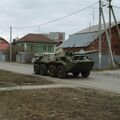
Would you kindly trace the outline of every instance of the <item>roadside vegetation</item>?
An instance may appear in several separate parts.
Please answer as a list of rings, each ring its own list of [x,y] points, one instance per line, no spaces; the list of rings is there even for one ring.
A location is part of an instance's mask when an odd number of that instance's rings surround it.
[[[120,120],[120,95],[102,91],[89,89],[81,88],[47,88],[49,89],[29,90],[24,90],[0,91],[0,120]],[[21,85],[39,85],[52,84],[54,83],[47,80],[40,77],[26,75],[14,73],[6,71],[0,70],[0,87],[5,87]]]
[[[40,77],[33,76],[20,74],[14,73],[7,71],[0,70],[0,87],[6,87],[15,86],[20,85],[18,86],[23,85],[39,85],[52,84],[53,82],[47,80]]]
[[[120,95],[103,92],[89,89],[80,89],[60,88],[62,89],[55,88],[55,89],[30,90],[8,91],[0,92],[0,119],[3,120],[120,120]]]

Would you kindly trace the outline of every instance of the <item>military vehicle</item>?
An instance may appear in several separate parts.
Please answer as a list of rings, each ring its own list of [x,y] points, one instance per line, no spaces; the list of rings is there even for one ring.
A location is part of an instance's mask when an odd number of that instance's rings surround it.
[[[34,65],[34,73],[36,74],[45,75],[43,76],[47,75],[51,75],[49,76],[53,77],[66,78],[68,74],[68,73],[72,73],[74,77],[77,77],[81,72],[82,77],[86,78],[87,77],[90,75],[90,72],[93,66],[94,62],[93,60],[88,59],[88,57],[84,54],[83,50],[81,54],[80,53],[70,52],[72,51],[66,52],[61,48],[59,48],[54,52],[56,53],[44,53],[39,55],[35,55],[32,61],[33,61]]]

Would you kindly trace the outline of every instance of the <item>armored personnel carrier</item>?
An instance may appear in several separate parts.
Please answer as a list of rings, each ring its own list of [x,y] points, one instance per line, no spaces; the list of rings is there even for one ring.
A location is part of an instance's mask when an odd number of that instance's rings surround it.
[[[33,61],[34,67],[33,66],[34,70],[35,75],[36,74],[45,75],[43,76],[47,75],[51,75],[49,76],[53,77],[66,78],[68,74],[68,73],[72,73],[74,77],[76,77],[80,74],[83,76],[81,77],[85,77],[85,78],[89,76],[94,63],[93,61],[89,59],[83,54],[74,53],[70,51],[69,52],[65,52],[62,48],[60,48],[56,50],[55,53],[44,53],[39,55],[35,55],[32,61]]]

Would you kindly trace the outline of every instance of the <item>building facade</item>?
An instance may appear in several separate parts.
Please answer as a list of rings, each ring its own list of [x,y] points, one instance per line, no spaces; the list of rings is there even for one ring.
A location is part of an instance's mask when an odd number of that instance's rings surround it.
[[[47,37],[55,41],[57,44],[56,43],[57,46],[64,42],[65,38],[65,32],[50,32],[49,34],[45,34]]]
[[[4,39],[0,37],[0,61],[8,61],[9,59],[9,43]]]
[[[13,57],[14,61],[15,59],[19,59],[19,57],[20,56],[24,56],[24,58],[26,54],[26,56],[30,55],[32,57],[27,57],[30,59],[26,61],[30,61],[30,60],[33,56],[35,54],[45,53],[45,52],[49,53],[53,53],[55,48],[56,42],[55,42],[47,37],[41,34],[35,34],[29,33],[31,34],[28,34],[21,38],[16,41],[13,42]],[[17,54],[18,58],[16,58],[16,54]],[[21,54],[25,54],[23,55],[21,55]],[[19,56],[18,54],[20,54]]]
[[[99,26],[97,25],[95,26],[93,26],[89,28],[87,28],[76,33],[69,36],[68,40],[67,40],[60,45],[59,47],[63,47],[65,51],[66,50],[67,51],[71,50],[77,52],[81,50],[82,49],[86,51],[97,50],[98,50],[99,34]],[[120,64],[120,40],[116,25],[113,23],[112,22],[111,33],[111,47],[115,62],[118,64]],[[101,41],[102,53],[102,62],[103,68],[108,67],[111,63],[110,59],[109,54],[108,44],[106,35],[103,24],[102,26],[102,37],[101,35],[102,39]],[[93,59],[97,64],[96,65],[97,68],[98,64],[98,53],[96,53],[91,55]],[[118,24],[119,28],[120,31],[120,24]],[[106,25],[107,27],[108,29],[108,24]]]

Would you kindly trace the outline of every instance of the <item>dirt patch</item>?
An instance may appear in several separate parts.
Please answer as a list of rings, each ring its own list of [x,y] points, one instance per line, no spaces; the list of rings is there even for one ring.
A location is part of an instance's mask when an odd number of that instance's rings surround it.
[[[20,85],[18,86],[23,85],[39,85],[52,84],[53,82],[47,80],[42,78],[28,75],[19,74],[6,71],[0,70],[0,87],[4,87],[15,86]]]
[[[115,94],[110,94],[103,92],[98,92],[94,90],[84,89],[71,89],[67,88],[61,89],[63,88],[59,89],[52,89],[30,90],[22,91],[24,90],[18,91],[9,91],[0,92],[0,119],[3,120],[54,120],[120,120],[120,114],[119,116],[120,110],[120,96]]]

